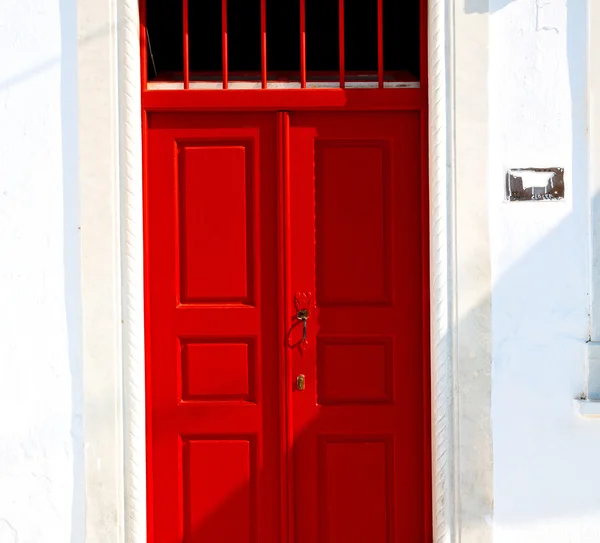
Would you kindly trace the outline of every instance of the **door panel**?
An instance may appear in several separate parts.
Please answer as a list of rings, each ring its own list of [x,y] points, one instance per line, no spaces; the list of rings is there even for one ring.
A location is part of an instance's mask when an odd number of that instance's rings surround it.
[[[290,126],[290,226],[291,290],[311,294],[313,305],[307,323],[308,342],[303,349],[293,348],[292,372],[305,375],[305,390],[295,390],[292,395],[295,543],[381,543],[422,541],[424,510],[423,393],[421,227],[420,118],[417,112],[390,114],[292,114]]]
[[[280,355],[277,247],[276,121],[271,115],[228,115],[158,114],[149,116],[146,192],[147,299],[149,322],[150,443],[154,541],[162,543],[199,542],[274,543],[280,540],[281,500]]]

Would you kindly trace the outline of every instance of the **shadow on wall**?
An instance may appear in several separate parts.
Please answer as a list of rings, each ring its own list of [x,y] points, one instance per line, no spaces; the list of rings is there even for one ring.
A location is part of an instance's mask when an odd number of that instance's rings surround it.
[[[464,0],[465,6],[465,13],[469,14],[476,13],[493,13],[502,9],[512,2],[517,0]]]
[[[79,232],[78,143],[78,79],[77,0],[60,0],[61,55],[59,60],[60,64],[60,87],[62,146],[63,194],[63,252],[65,313],[68,344],[69,367],[71,380],[71,429],[73,470],[71,516],[71,543],[82,543],[85,539],[85,472],[84,449],[83,409],[82,310],[80,269],[81,270],[80,236]],[[52,60],[46,66],[51,66]]]
[[[493,428],[495,517],[503,523],[536,524],[541,521],[558,522],[597,513],[600,509],[600,497],[595,490],[600,481],[590,481],[590,471],[600,446],[600,435],[590,435],[590,428],[577,418],[571,402],[583,392],[585,349],[587,329],[586,266],[586,241],[585,234],[587,201],[583,181],[576,188],[571,212],[542,239],[527,250],[495,283],[492,290],[492,412]],[[523,224],[523,237],[528,229],[539,230],[539,221],[528,218],[533,206],[559,207],[569,205],[570,201],[531,203],[506,203],[507,207],[520,208],[506,211]],[[590,484],[580,485],[585,480]],[[522,245],[515,239],[516,246]]]
[[[544,29],[565,35],[570,97],[572,164],[526,164],[530,166],[565,166],[570,190],[564,202],[506,203],[497,214],[520,228],[503,229],[504,238],[492,246],[492,252],[501,265],[521,247],[523,252],[495,281],[491,292],[493,333],[492,394],[495,518],[503,526],[512,524],[521,529],[528,525],[541,530],[544,525],[567,524],[573,530],[563,539],[573,537],[584,518],[599,520],[600,498],[596,490],[600,482],[600,475],[592,475],[600,445],[600,435],[574,413],[572,402],[584,389],[585,342],[588,338],[587,259],[589,206],[600,209],[600,195],[590,195],[587,186],[586,93],[587,3],[577,0],[562,0],[566,8],[566,24],[559,29]],[[496,13],[511,4],[514,0],[465,0],[465,13]],[[489,183],[494,198],[502,199],[503,172],[494,171]],[[566,211],[558,225],[554,219],[561,208]],[[468,314],[460,319],[459,328],[472,317]],[[546,3],[530,1],[533,10]],[[496,42],[489,45],[499,48],[508,46]],[[554,226],[544,232],[543,222]],[[525,166],[505,163],[504,167]]]
[[[52,69],[55,65],[60,64],[66,66],[64,63],[64,53],[59,56],[51,57],[40,63],[11,77],[0,80],[0,91],[14,87],[47,70]],[[111,29],[106,25],[85,36],[80,38],[78,42],[80,46],[93,41],[109,33]],[[70,14],[68,10],[61,7],[61,24],[76,24],[76,12]],[[69,51],[64,51],[64,46],[73,46],[70,36],[65,44],[65,37],[63,34],[62,39],[63,52],[69,57]],[[71,18],[75,19],[74,23],[68,22]],[[67,2],[61,0],[61,6]],[[77,70],[77,64],[75,64],[73,69]],[[76,49],[74,55],[76,59],[77,54]],[[77,41],[77,34],[73,36]],[[75,8],[69,8],[70,11]],[[69,34],[69,28],[66,33]],[[67,15],[63,15],[66,11]]]

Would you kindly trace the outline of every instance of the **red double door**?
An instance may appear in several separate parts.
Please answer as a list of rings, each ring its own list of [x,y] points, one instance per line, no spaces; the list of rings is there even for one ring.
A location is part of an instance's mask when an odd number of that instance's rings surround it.
[[[149,114],[147,135],[146,218],[148,337],[148,439],[149,531],[155,543],[363,543],[422,542],[426,537],[428,481],[425,363],[420,114],[416,113],[323,113]]]

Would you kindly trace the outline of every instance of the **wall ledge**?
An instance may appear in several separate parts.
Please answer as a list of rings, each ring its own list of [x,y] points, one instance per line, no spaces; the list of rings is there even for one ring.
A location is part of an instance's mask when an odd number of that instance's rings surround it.
[[[574,400],[575,411],[582,417],[585,418],[595,418],[600,419],[600,400],[578,399]]]

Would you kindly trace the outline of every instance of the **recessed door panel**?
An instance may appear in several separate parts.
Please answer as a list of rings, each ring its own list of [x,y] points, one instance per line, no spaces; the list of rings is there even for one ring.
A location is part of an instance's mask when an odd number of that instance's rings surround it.
[[[389,213],[390,155],[387,141],[351,139],[317,139],[315,141],[315,200],[317,289],[319,293],[319,306],[344,306],[384,305],[389,303],[391,286]]]
[[[255,448],[255,442],[251,440],[230,440],[226,439],[212,440],[192,439],[185,442],[183,448],[183,469],[184,541],[235,541],[241,543],[254,543],[258,541],[256,519],[257,498],[256,489],[257,470]]]
[[[180,263],[181,277],[181,303],[253,303],[254,286],[253,273],[254,256],[253,222],[256,211],[253,199],[253,187],[255,183],[255,140],[235,142],[226,139],[211,141],[182,141],[178,143],[178,195]]]
[[[320,540],[330,543],[345,543],[349,541],[367,541],[371,543],[387,543],[392,535],[393,525],[393,456],[391,439],[372,437],[361,440],[346,440],[347,438],[335,436],[322,436],[318,453],[319,457],[320,484],[319,493],[319,509],[317,513],[321,521],[319,532]]]

